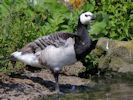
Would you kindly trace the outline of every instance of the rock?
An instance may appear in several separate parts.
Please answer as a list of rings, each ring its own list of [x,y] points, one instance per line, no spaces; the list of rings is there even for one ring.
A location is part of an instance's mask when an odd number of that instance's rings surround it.
[[[66,66],[63,68],[61,73],[64,74],[68,76],[78,76],[80,72],[81,73],[84,72],[86,68],[84,67],[86,66],[82,66],[84,65],[80,62],[78,62],[74,64],[69,66]]]
[[[15,75],[11,77],[12,76],[8,76],[8,79],[4,80],[2,79],[0,82],[0,100],[17,100],[21,99],[26,100],[37,100],[34,98],[37,98],[43,96],[50,96],[55,94],[54,87],[55,89],[55,81],[53,75],[49,72],[51,71],[45,70],[41,70],[43,71],[33,73],[29,72],[22,75]],[[81,78],[74,76],[69,76],[61,75],[60,73],[59,79],[60,89],[63,91],[67,90],[67,91],[71,93],[74,86],[75,90],[74,88],[75,91],[79,91],[83,88],[88,89],[91,87],[95,86],[95,83],[88,79]]]
[[[96,49],[102,50],[99,61],[99,63],[98,67],[103,70],[110,70],[118,72],[126,73],[129,72],[133,72],[133,41],[123,41],[113,40],[106,38],[100,38],[98,42],[97,41]],[[97,54],[98,56],[100,55],[98,54]]]
[[[86,70],[86,67],[84,66],[83,65],[81,62],[76,62],[75,64],[67,66],[63,66],[63,70],[62,68],[61,73],[62,74],[69,76],[80,76],[78,75]],[[27,65],[26,64],[26,69],[32,72],[36,72],[42,70],[42,68],[38,68]],[[44,67],[44,69],[49,69],[46,67]]]

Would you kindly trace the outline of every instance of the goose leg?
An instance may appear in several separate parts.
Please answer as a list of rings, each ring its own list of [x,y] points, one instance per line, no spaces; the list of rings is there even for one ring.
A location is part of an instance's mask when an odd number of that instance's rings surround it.
[[[16,64],[16,60],[17,60],[14,56],[10,56],[9,58],[13,67],[14,68]]]
[[[12,67],[15,68],[16,62],[17,61],[11,61]]]
[[[55,84],[55,91],[58,93],[60,93],[59,84],[58,82],[59,72],[54,72]]]

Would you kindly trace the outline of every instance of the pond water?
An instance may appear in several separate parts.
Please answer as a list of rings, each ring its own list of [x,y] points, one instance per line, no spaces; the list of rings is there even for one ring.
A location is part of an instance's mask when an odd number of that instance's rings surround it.
[[[74,86],[70,88],[73,88],[74,87],[74,90],[72,91],[68,91],[63,95],[56,96],[58,95],[51,96],[45,97],[47,96],[41,97],[37,100],[133,100],[133,80],[116,78],[106,79],[102,79],[104,78],[95,80],[95,85],[89,86],[91,85],[86,86],[82,86],[76,87]]]

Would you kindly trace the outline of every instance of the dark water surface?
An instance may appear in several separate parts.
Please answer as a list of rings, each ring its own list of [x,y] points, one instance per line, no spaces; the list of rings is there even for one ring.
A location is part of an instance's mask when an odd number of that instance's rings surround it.
[[[46,97],[46,96],[38,98],[38,100],[133,100],[133,80],[131,79],[116,78],[114,79],[115,78],[107,79],[102,79],[104,78],[95,80],[95,85],[91,86],[90,85],[78,87],[74,87],[74,90],[72,91],[68,91],[63,95],[57,96],[57,95]]]

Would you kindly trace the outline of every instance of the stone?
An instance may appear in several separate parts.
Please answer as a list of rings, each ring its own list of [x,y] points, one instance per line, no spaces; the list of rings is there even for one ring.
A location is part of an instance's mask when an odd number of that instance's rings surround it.
[[[98,67],[103,70],[108,70],[124,73],[133,72],[133,41],[125,41],[113,40],[106,38],[100,38],[97,43],[96,48],[97,50],[98,48],[100,52],[100,50],[102,51],[101,54],[97,54],[98,56],[100,55],[99,60]]]
[[[77,76],[81,73],[85,71],[86,67],[85,69],[85,65],[84,67],[83,64],[80,62],[76,62],[75,64],[67,66],[63,66],[65,67],[63,68],[61,73],[68,76]]]

